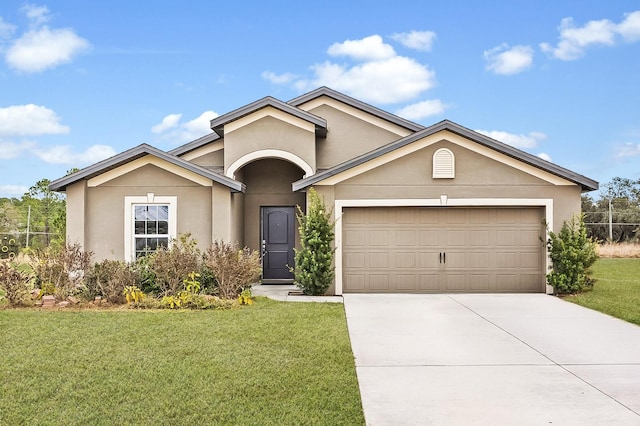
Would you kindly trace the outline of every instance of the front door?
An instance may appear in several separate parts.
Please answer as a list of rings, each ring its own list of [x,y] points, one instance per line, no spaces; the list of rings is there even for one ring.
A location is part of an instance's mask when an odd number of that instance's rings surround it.
[[[294,266],[294,253],[293,249],[294,245],[295,229],[295,207],[261,207],[261,231],[263,274],[263,280],[288,280],[293,279],[293,273],[291,273],[289,268]]]

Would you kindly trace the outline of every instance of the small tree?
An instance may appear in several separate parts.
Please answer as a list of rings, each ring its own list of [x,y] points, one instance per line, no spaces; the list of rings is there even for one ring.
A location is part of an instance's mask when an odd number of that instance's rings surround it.
[[[590,268],[597,258],[596,244],[587,234],[583,215],[575,215],[569,221],[565,221],[559,233],[549,232],[550,237],[547,244],[554,270],[547,275],[547,283],[553,287],[556,294],[571,294],[592,288],[595,281],[591,276]]]
[[[295,284],[307,295],[320,295],[324,294],[333,281],[334,273],[333,258],[335,249],[331,246],[334,238],[334,223],[330,220],[331,212],[327,210],[321,197],[312,187],[308,193],[309,201],[309,206],[307,214],[303,213],[302,209],[298,206],[297,217],[301,242],[301,250],[295,249],[295,266],[293,270],[295,277]]]

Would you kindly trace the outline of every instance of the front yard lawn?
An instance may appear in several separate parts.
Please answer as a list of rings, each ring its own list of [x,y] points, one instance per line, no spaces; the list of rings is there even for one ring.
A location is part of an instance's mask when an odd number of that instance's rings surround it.
[[[36,309],[0,309],[0,425],[32,424],[244,424],[266,425],[303,424],[364,424],[354,363],[347,331],[343,304],[285,303],[259,298],[253,306],[221,311],[121,310],[46,311]]]
[[[567,300],[578,304],[622,319],[640,325],[640,258],[599,258],[593,266],[593,275],[597,280],[592,291],[566,297]]]

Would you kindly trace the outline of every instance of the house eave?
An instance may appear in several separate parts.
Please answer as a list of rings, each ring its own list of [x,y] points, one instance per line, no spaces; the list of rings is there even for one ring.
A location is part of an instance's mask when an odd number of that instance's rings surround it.
[[[211,129],[220,137],[224,137],[224,126],[229,123],[240,119],[264,108],[271,107],[313,124],[315,128],[316,135],[320,137],[326,137],[327,123],[325,119],[278,100],[272,97],[268,96],[245,106],[213,119],[210,122]]]
[[[313,185],[373,159],[381,156],[423,138],[445,130],[451,132],[527,164],[567,180],[580,186],[582,192],[597,190],[599,186],[598,182],[532,155],[457,124],[448,120],[444,120],[413,134],[390,143],[350,160],[344,162],[322,172],[295,182],[291,185],[294,191],[304,190]]]
[[[214,172],[184,160],[174,155],[162,151],[147,144],[141,144],[129,150],[111,157],[87,167],[79,171],[53,181],[49,186],[50,191],[65,192],[68,186],[83,180],[88,180],[94,177],[114,169],[134,160],[141,158],[147,155],[151,155],[178,166],[223,185],[228,187],[233,192],[244,192],[246,188],[243,183],[230,178],[219,173]]]

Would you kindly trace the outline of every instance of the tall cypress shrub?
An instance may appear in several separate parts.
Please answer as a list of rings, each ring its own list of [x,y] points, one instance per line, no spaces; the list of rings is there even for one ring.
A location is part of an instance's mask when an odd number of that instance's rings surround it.
[[[331,210],[327,211],[322,198],[312,187],[308,193],[308,210],[305,215],[299,205],[297,209],[297,216],[301,245],[301,249],[295,249],[294,283],[302,290],[305,295],[320,295],[324,294],[333,281],[334,273],[333,259],[335,249],[331,246],[334,238],[334,224],[331,220]]]
[[[565,221],[559,233],[549,232],[550,237],[547,243],[550,257],[553,263],[553,270],[547,276],[547,283],[553,287],[556,294],[572,294],[592,288],[595,281],[591,276],[590,268],[597,258],[596,244],[587,234],[583,215],[575,215],[569,221]]]

